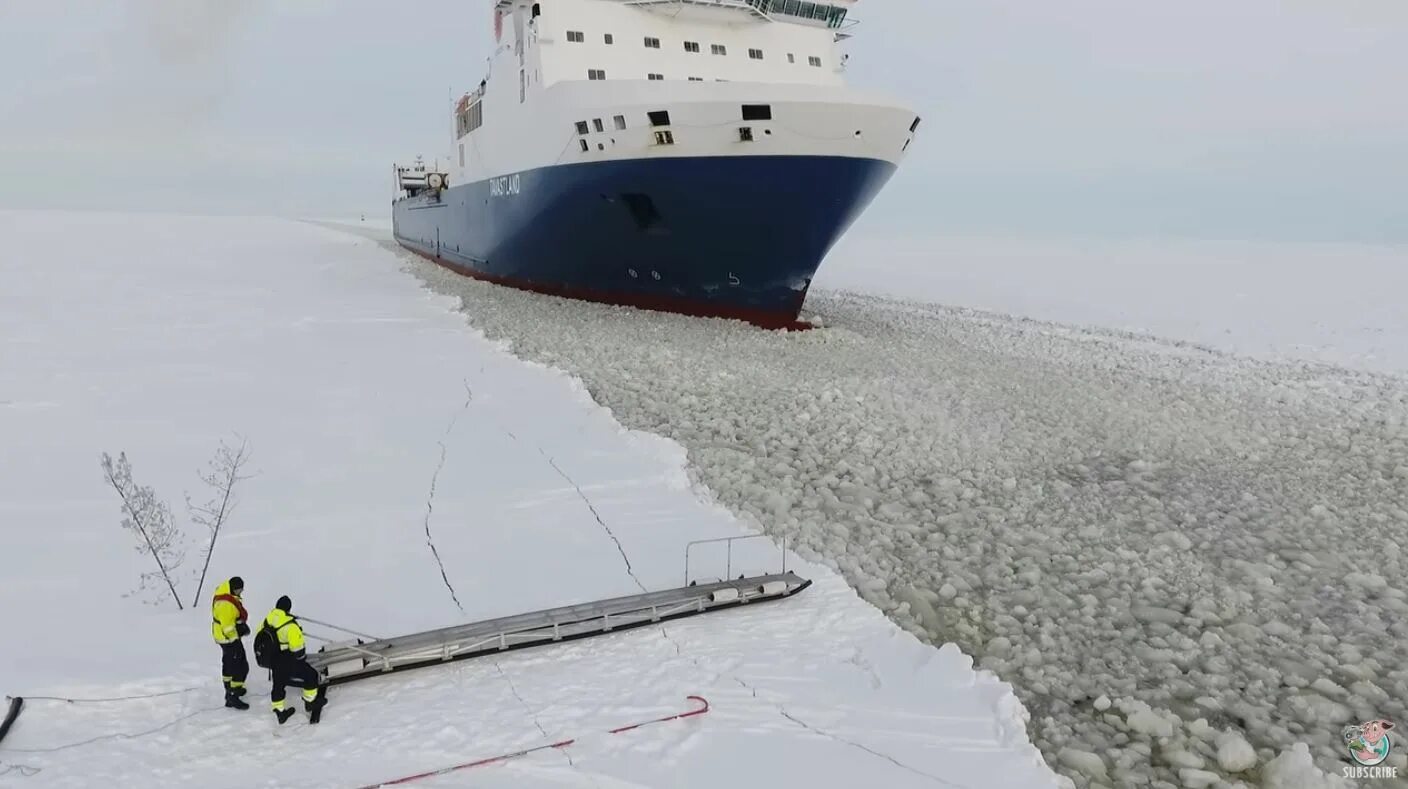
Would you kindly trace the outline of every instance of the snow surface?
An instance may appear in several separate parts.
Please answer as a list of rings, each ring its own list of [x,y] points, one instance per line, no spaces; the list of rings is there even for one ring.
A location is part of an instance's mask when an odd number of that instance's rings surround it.
[[[222,709],[217,648],[210,641],[206,599],[182,613],[133,588],[150,563],[120,528],[117,500],[101,478],[98,453],[126,451],[138,482],[151,485],[183,516],[182,491],[200,494],[196,474],[224,437],[246,436],[254,458],[210,570],[213,578],[242,574],[252,618],[262,617],[279,594],[290,594],[296,612],[382,636],[682,583],[685,541],[746,533],[745,526],[688,479],[684,449],[665,438],[625,429],[567,373],[517,359],[467,326],[456,300],[427,292],[378,244],[343,232],[274,220],[0,211],[0,621],[0,692],[32,698],[0,751],[0,784],[18,786],[355,786],[575,736],[578,745],[420,783],[425,786],[879,786],[1048,787],[1059,783],[1026,735],[1025,712],[1011,690],[950,644],[938,650],[901,630],[822,565],[788,561],[816,584],[792,599],[549,648],[528,650],[334,688],[322,725],[274,725],[262,671],[251,675],[250,712]],[[605,729],[686,709],[689,692],[709,697],[714,709],[705,716],[607,737]],[[773,569],[777,547],[754,539],[735,548],[734,572]],[[642,391],[674,378],[659,369],[636,367]],[[189,596],[197,561],[189,556],[178,579]],[[659,360],[675,357],[670,335],[656,335]],[[522,317],[566,316],[542,302]],[[708,570],[709,555],[696,555],[696,573]],[[426,533],[445,565],[443,581]]]
[[[375,233],[379,231],[387,235],[393,231],[394,223],[389,215],[367,214],[353,216],[346,215],[327,217],[320,217],[312,216],[303,218],[303,221],[320,224],[342,227]]]
[[[1408,378],[1302,361],[1272,362],[1228,354],[1187,341],[867,295],[814,290],[807,302],[826,330],[774,334],[742,326],[547,298],[477,283],[404,255],[408,267],[438,292],[458,296],[471,323],[526,357],[569,370],[627,427],[671,437],[688,450],[691,473],[729,507],[771,534],[785,535],[803,556],[836,568],[868,600],[933,644],[953,642],[1011,684],[1032,714],[1031,734],[1051,765],[1081,786],[1204,785],[1213,771],[1221,785],[1267,785],[1292,779],[1332,784],[1348,757],[1340,741],[1341,725],[1373,718],[1408,719],[1408,566],[1401,547],[1408,539]],[[1359,283],[1366,319],[1383,320],[1396,341],[1403,339],[1401,313],[1375,316],[1372,306],[1395,300],[1390,278]],[[1275,348],[1278,306],[1251,299],[1229,325],[1252,326]],[[1048,279],[1002,281],[1011,299],[1042,299]],[[891,287],[924,296],[924,275],[911,282],[879,260]],[[1119,285],[1087,281],[1068,284],[1067,293]],[[1076,267],[1062,275],[1081,280],[1102,270]],[[1250,744],[1255,761],[1239,745],[1218,753],[1234,736]]]
[[[865,292],[1159,336],[1266,359],[1315,361],[1372,371],[1408,374],[1408,312],[1402,295],[1408,292],[1408,246],[1175,240],[1020,240],[981,238],[883,238],[852,234],[838,245],[819,272],[815,287]]]

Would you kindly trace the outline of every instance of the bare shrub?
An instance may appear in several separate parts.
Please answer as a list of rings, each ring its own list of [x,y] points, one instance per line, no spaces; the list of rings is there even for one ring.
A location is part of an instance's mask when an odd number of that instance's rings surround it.
[[[237,502],[234,492],[238,482],[248,478],[240,473],[249,460],[248,443],[240,436],[238,447],[233,447],[222,440],[215,456],[199,476],[211,495],[204,504],[195,505],[188,493],[186,499],[188,514],[191,521],[205,528],[210,536],[204,551],[203,563],[198,583],[191,602],[193,608],[198,602],[222,525],[231,513]]]
[[[163,583],[180,610],[183,608],[173,580],[173,575],[179,568],[184,559],[184,533],[175,522],[167,505],[158,498],[151,487],[138,485],[133,478],[130,464],[124,453],[120,453],[115,462],[108,453],[102,453],[101,462],[106,481],[119,495],[123,517],[121,526],[133,534],[137,541],[136,550],[150,554],[157,567],[157,571],[142,573],[141,591],[155,587],[158,591],[158,602],[166,595],[160,588]]]

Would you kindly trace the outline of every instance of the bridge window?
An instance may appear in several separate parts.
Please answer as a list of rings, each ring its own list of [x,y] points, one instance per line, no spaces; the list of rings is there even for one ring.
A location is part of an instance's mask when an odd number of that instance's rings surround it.
[[[749,54],[750,58],[756,60],[764,60],[764,55],[763,50],[759,49],[750,49]]]
[[[604,132],[604,125],[602,120],[598,118],[599,119],[593,119],[593,124],[597,132]]]
[[[670,126],[670,115],[668,111],[653,111],[648,113],[649,120],[652,126]]]
[[[614,35],[610,33],[606,33],[604,36],[604,43],[608,45],[614,45]]]
[[[727,49],[725,45],[714,44],[710,46],[713,55],[721,55],[719,56],[727,55]]]
[[[664,79],[663,74],[653,73],[648,74],[648,80],[653,81],[663,81]]]
[[[585,40],[583,31],[567,31],[567,39],[569,42],[580,43],[584,43]]]
[[[746,121],[763,121],[772,119],[771,106],[764,104],[762,105],[742,105],[742,119]]]
[[[701,48],[699,42],[684,41],[684,48],[686,52],[695,53],[701,53]]]
[[[661,47],[660,38],[646,37],[644,40],[644,47],[649,48],[660,49]]]
[[[606,71],[599,69],[590,69],[588,73],[589,77],[589,80],[606,80]]]
[[[703,78],[697,77],[690,77],[689,76],[688,81],[704,81]]]
[[[589,127],[587,121],[578,121],[575,125],[577,133],[580,135],[585,135],[589,133]]]
[[[822,67],[822,61],[820,57],[812,56],[809,59],[809,64],[814,67]]]

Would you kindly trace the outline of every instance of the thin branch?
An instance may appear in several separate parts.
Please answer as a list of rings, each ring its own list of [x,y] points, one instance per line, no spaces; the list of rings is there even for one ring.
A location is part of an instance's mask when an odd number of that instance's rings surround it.
[[[150,511],[146,506],[139,510],[132,500],[124,486],[118,479],[118,475],[113,468],[111,457],[105,453],[101,456],[106,479],[120,497],[124,510],[133,524],[133,528],[140,533],[175,601],[179,610],[184,610],[167,568],[149,532],[150,522],[143,518],[143,511]],[[119,462],[127,472],[126,481],[131,482],[130,467],[124,453],[120,453]]]
[[[192,606],[197,605],[208,571],[220,530],[233,505],[233,493],[236,483],[247,478],[239,475],[240,470],[248,460],[248,447],[245,439],[241,436],[239,449],[233,452],[223,441],[211,465],[213,470],[209,473],[199,475],[203,482],[209,487],[219,492],[220,503],[218,507],[193,507],[187,495],[187,504],[193,520],[207,527],[211,533],[202,570],[192,601]]]

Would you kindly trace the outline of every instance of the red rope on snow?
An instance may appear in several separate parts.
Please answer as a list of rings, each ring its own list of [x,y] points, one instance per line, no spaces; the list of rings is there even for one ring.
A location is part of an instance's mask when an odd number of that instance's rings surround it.
[[[564,748],[576,742],[576,737],[547,744],[455,765],[435,770],[402,777],[362,787],[358,789],[378,789],[389,786],[400,785],[461,770],[505,761],[538,751]],[[704,697],[691,695],[686,698],[696,702],[703,706],[685,712],[655,719],[631,724],[608,730],[607,734],[616,734],[636,729],[644,726],[697,716],[709,712],[710,704]]]

